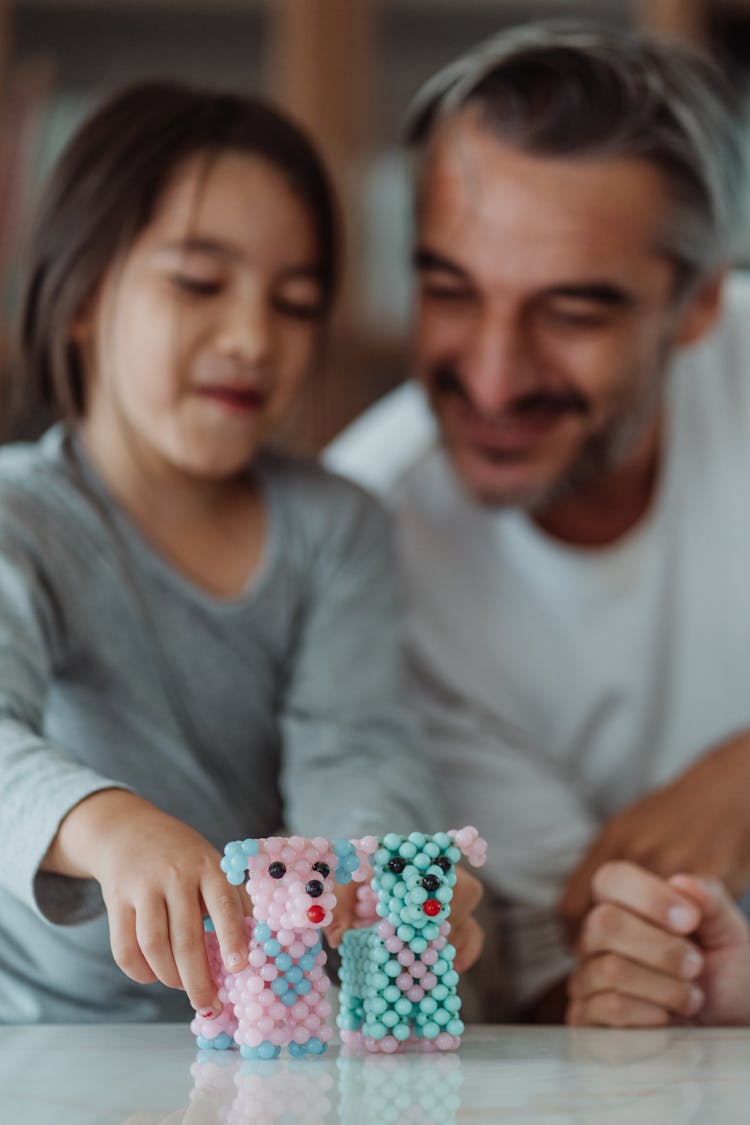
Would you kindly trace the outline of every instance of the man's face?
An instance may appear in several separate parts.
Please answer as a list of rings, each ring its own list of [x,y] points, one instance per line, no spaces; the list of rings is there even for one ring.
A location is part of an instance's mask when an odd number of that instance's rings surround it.
[[[667,357],[673,345],[693,339],[707,326],[704,298],[675,299],[675,267],[659,246],[670,203],[659,171],[633,158],[552,158],[526,154],[493,136],[469,109],[442,127],[426,156],[419,201],[416,261],[419,279],[417,361],[455,468],[469,490],[484,502],[542,510],[625,464],[657,417]]]

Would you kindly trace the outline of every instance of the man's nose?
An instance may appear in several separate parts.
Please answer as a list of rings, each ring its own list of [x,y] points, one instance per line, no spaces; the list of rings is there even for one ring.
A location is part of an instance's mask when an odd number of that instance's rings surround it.
[[[534,387],[534,371],[533,344],[529,329],[522,321],[508,315],[486,311],[475,323],[461,366],[462,382],[475,408],[488,418],[500,415],[510,404]]]

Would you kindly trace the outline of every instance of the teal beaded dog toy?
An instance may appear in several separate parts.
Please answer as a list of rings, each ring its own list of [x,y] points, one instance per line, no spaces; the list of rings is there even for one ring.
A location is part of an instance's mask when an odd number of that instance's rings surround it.
[[[390,834],[380,839],[369,837],[354,842],[360,857],[368,857],[373,873],[368,887],[359,888],[359,926],[368,918],[367,928],[353,928],[344,934],[341,947],[340,986],[338,1025],[344,1046],[391,1053],[400,1049],[410,1040],[418,1040],[424,1049],[450,1050],[458,1046],[464,1026],[459,1016],[461,1002],[456,990],[459,977],[452,965],[456,950],[448,942],[450,905],[456,880],[455,865],[463,853],[476,868],[485,862],[487,846],[474,827],[431,835],[415,832],[408,836]],[[362,879],[361,869],[353,875],[356,880]]]

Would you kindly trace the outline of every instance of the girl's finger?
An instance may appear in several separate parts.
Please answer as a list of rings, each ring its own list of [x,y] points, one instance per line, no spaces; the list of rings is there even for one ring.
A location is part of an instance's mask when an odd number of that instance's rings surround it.
[[[152,895],[135,905],[135,929],[138,945],[145,959],[159,981],[172,988],[182,988],[182,982],[172,954],[167,908],[163,898]]]
[[[455,970],[460,973],[464,972],[471,968],[480,956],[484,943],[485,934],[483,929],[474,917],[470,917],[461,925],[452,931],[451,940],[456,950],[454,965]]]
[[[114,961],[123,972],[132,979],[143,984],[153,983],[157,977],[142,953],[136,936],[135,911],[130,903],[106,902],[111,949]]]
[[[337,903],[333,913],[333,921],[325,930],[326,938],[332,948],[337,948],[345,931],[354,925],[358,885],[353,881],[348,884],[336,888]]]
[[[215,930],[224,964],[230,972],[238,971],[246,967],[248,952],[248,939],[245,918],[249,912],[247,906],[249,899],[244,889],[231,886],[220,873],[204,879],[201,889],[204,904]]]
[[[199,1013],[217,1015],[221,1008],[217,994],[217,987],[210,970],[205,944],[202,908],[198,894],[185,891],[181,893],[173,893],[168,902],[169,944],[181,986],[186,992],[193,1006]],[[235,898],[235,906],[239,913],[239,904]]]
[[[451,923],[454,929],[458,928],[473,914],[483,895],[483,888],[479,879],[465,868],[460,866],[456,870],[456,882],[451,903]]]

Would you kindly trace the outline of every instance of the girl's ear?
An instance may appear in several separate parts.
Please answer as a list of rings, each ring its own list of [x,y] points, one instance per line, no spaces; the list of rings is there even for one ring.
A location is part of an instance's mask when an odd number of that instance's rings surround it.
[[[242,841],[232,841],[225,846],[224,855],[220,862],[220,867],[225,873],[229,883],[239,886],[245,882],[247,862],[249,858],[259,853],[260,842],[256,839],[246,839]]]
[[[721,312],[723,291],[727,272],[723,271],[702,281],[699,287],[690,295],[682,312],[675,343],[682,346],[687,346],[696,343],[713,328]]]
[[[485,839],[480,836],[477,829],[471,825],[458,830],[452,829],[447,834],[459,849],[467,858],[472,866],[477,867],[481,866],[486,862],[487,844]]]

